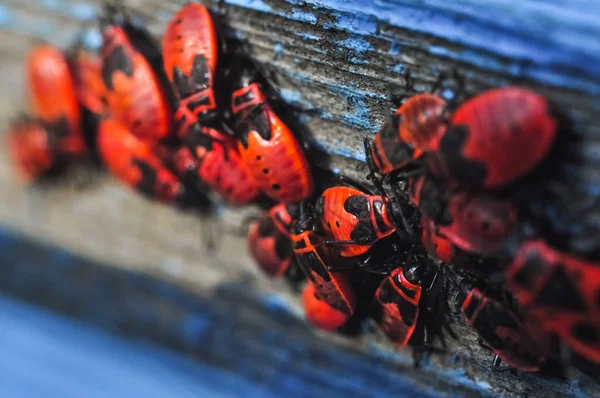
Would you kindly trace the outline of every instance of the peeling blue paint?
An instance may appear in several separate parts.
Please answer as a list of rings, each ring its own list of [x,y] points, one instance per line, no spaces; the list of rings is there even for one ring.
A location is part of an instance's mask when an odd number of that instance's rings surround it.
[[[357,36],[351,36],[344,40],[338,41],[335,43],[352,50],[357,54],[360,55],[368,51],[373,51],[374,49],[371,43],[370,43],[365,39],[361,37]]]
[[[291,19],[299,20],[300,21],[309,23],[314,25],[317,21],[317,16],[312,13],[306,12],[299,9],[294,8],[292,11],[291,15]]]
[[[359,58],[355,57],[352,57],[348,58],[348,60],[349,62],[355,64],[364,65],[369,64],[369,61]],[[351,72],[356,72],[353,70],[351,70]]]
[[[280,58],[282,57],[284,53],[283,46],[281,43],[276,43],[274,47],[274,57],[276,58]]]
[[[227,0],[226,3],[237,5],[243,7],[250,8],[259,11],[267,12],[272,11],[272,7],[265,2],[261,0]]]
[[[352,33],[364,35],[374,35],[377,31],[377,22],[374,20],[366,20],[363,18],[357,17],[354,15],[349,15],[343,14],[337,16],[337,24],[334,25],[338,29],[344,30]]]
[[[388,52],[389,55],[395,56],[400,54],[401,44],[399,41],[393,41]]]
[[[279,93],[283,100],[289,103],[296,103],[301,101],[303,97],[302,92],[298,90],[295,90],[286,88],[282,88]]]
[[[391,71],[398,74],[402,74],[404,73],[406,69],[406,65],[404,64],[397,64],[390,68]]]
[[[316,35],[311,34],[304,32],[298,32],[294,31],[293,34],[307,40],[319,41],[320,39],[320,37]]]

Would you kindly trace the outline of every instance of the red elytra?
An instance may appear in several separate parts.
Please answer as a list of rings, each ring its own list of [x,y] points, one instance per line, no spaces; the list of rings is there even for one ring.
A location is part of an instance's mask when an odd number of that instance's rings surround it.
[[[489,195],[481,193],[454,192],[447,203],[444,220],[437,224],[439,234],[447,238],[452,244],[465,251],[482,255],[493,255],[503,248],[505,242],[518,225],[518,217],[516,209],[509,203],[495,198]]]
[[[382,127],[374,139],[372,145],[371,157],[374,165],[378,172],[382,174],[387,174],[410,164],[427,152],[437,149],[439,141],[445,132],[447,115],[446,108],[446,101],[441,97],[431,94],[419,94],[411,97],[402,105],[398,109]]]
[[[340,255],[344,257],[351,257],[358,256],[364,253],[377,241],[393,233],[395,228],[388,205],[388,201],[381,196],[371,195],[352,187],[342,186],[336,186],[325,190],[317,200],[317,212],[323,227],[331,236],[334,242],[339,242],[340,248]]]
[[[133,39],[128,36],[124,28],[115,24],[106,24],[102,29],[103,44],[101,49],[102,65],[101,72],[106,92],[107,105],[111,118],[124,124],[133,135],[142,140],[155,141],[165,138],[170,135],[172,118],[170,104],[167,96],[162,87],[158,76],[154,71],[150,63],[144,56],[133,44]]]
[[[558,126],[557,118],[553,115],[549,102],[545,97],[526,89],[515,87],[506,87],[487,91],[467,101],[459,107],[452,117],[447,130],[440,141],[438,150],[431,153],[428,159],[429,168],[437,176],[447,181],[452,186],[491,188],[502,187],[525,175],[541,162],[549,151],[554,141]]]
[[[76,157],[84,155],[86,151],[81,129],[81,116],[74,79],[65,54],[60,50],[50,45],[41,45],[32,49],[27,60],[28,95],[33,114],[49,131],[53,139],[60,141],[61,151]]]
[[[291,229],[293,221],[293,215],[289,213],[292,212],[295,216],[295,210],[291,206],[287,206],[283,204],[278,204],[262,215],[262,217],[251,225],[248,232],[248,249],[253,258],[262,270],[270,277],[281,277],[285,275],[289,268],[293,258],[293,252],[291,238]]]
[[[167,169],[160,158],[156,154],[150,144],[139,139],[130,132],[124,124],[108,119],[100,122],[97,141],[99,153],[104,163],[112,174],[119,180],[153,199],[168,203],[174,203],[182,201],[186,192],[185,188],[178,178]]]
[[[378,307],[377,312],[379,315],[377,321],[379,326],[391,341],[399,346],[403,347],[407,345],[415,330],[419,313],[419,302],[421,298],[422,289],[420,285],[413,283],[406,279],[403,268],[397,268],[390,275],[383,279],[374,296],[374,305]]]
[[[328,262],[330,259],[330,253],[327,247],[324,245],[321,237],[311,230],[301,230],[293,231],[292,238],[293,250],[297,263],[307,278],[314,286],[317,293],[320,298],[335,310],[343,314],[349,318],[354,314],[357,303],[355,294],[345,275],[339,272],[330,272],[328,269]]]
[[[205,184],[223,197],[229,203],[233,205],[244,205],[254,202],[261,193],[248,167],[242,160],[238,151],[237,142],[234,138],[211,128],[194,125],[188,132],[185,142],[185,147],[180,148],[175,157],[175,167],[181,177],[185,174],[192,176],[192,180],[197,179],[196,184],[200,185]]]
[[[173,17],[169,23],[164,35],[162,49],[165,71],[178,97],[179,102],[175,117],[179,137],[186,136],[190,124],[199,122],[203,125],[207,125],[216,120],[218,115],[214,89],[219,50],[219,39],[212,16],[204,5],[197,3],[190,3],[185,5]]]
[[[337,310],[330,305],[324,300],[321,297],[313,284],[309,282],[305,287],[302,294],[302,301],[305,312],[305,315],[308,321],[315,326],[326,331],[334,331],[344,324],[350,317],[346,314]]]
[[[470,290],[462,305],[462,311],[470,325],[499,358],[511,366],[522,371],[533,372],[540,370],[544,358],[540,349],[518,317],[505,305],[498,301],[486,296],[479,289],[475,288]]]
[[[20,122],[13,125],[8,135],[8,143],[9,153],[15,170],[19,178],[26,182],[31,182],[37,180],[50,172],[56,162],[56,155],[51,148],[49,133],[41,124],[34,122]]]
[[[311,168],[301,144],[292,130],[273,109],[263,89],[261,72],[255,63],[246,56],[236,56],[231,60],[225,78],[232,87],[231,109],[235,123],[234,129],[239,140],[239,151],[244,162],[250,168],[259,187],[269,197],[277,201],[287,203],[303,201],[313,194],[314,184]]]
[[[534,316],[543,327],[558,334],[575,352],[593,362],[600,363],[600,267],[550,247],[542,239],[523,242],[511,263],[505,271],[506,283],[518,302],[523,306],[529,316]]]

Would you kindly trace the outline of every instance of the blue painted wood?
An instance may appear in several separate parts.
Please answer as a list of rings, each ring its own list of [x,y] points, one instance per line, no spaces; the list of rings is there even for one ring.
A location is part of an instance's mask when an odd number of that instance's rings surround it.
[[[283,96],[292,103],[315,106],[319,111],[319,118],[303,117],[315,145],[332,155],[331,159],[316,159],[320,165],[354,176],[364,176],[361,142],[363,136],[376,132],[388,106],[386,98],[389,90],[403,89],[403,72],[408,67],[414,72],[418,91],[428,90],[439,72],[457,65],[469,76],[468,89],[477,91],[494,84],[524,83],[555,99],[573,117],[576,130],[586,141],[580,156],[591,171],[581,188],[595,196],[600,193],[596,166],[600,164],[600,127],[597,120],[599,87],[598,58],[598,5],[580,1],[491,0],[452,2],[440,0],[402,1],[384,0],[368,1],[227,0],[231,23],[240,35],[252,42],[257,57],[277,69],[285,79]],[[223,296],[199,299],[175,294],[171,285],[143,281],[134,275],[102,277],[103,273],[89,272],[73,266],[46,267],[41,258],[34,257],[30,268],[11,265],[0,283],[8,290],[43,301],[47,297],[55,305],[75,315],[118,331],[145,335],[181,350],[194,350],[205,358],[241,372],[258,372],[253,360],[239,361],[239,356],[216,351],[210,345],[221,341],[252,357],[263,345],[262,335],[272,333],[277,344],[302,348],[276,349],[267,368],[271,376],[253,373],[256,377],[276,384],[297,387],[305,377],[317,391],[331,391],[319,385],[333,380],[311,371],[312,362],[304,357],[313,345],[286,338],[286,333],[295,334],[300,323],[287,315],[283,319],[292,326],[283,329],[250,298],[233,289],[222,292]],[[83,22],[93,17],[99,1],[37,0],[26,1],[8,0],[0,8],[0,29],[22,36],[37,35],[65,46]],[[159,34],[167,21],[184,0],[146,0],[135,2],[155,33]],[[229,335],[214,337],[215,321],[225,330],[237,329],[245,312],[263,317],[266,329],[236,336],[257,343],[239,346],[232,343]],[[359,373],[364,371],[387,388],[398,381],[384,371],[368,373],[369,369],[337,361],[327,362],[337,355],[346,359],[344,352],[331,354],[326,347],[318,347],[329,353],[324,371],[347,366]],[[291,375],[272,382],[292,355],[303,359],[301,376]],[[166,290],[159,296],[179,298],[159,299],[149,309],[142,303],[155,295],[145,291]],[[575,180],[583,175],[577,164],[569,170]],[[128,298],[122,302],[106,296],[107,290]],[[351,375],[345,374],[334,382],[346,385]],[[369,357],[349,358],[374,365]],[[106,290],[88,289],[96,282]],[[242,311],[232,304],[236,299],[243,304]],[[456,374],[449,377],[455,382],[465,375]],[[164,305],[168,311],[153,313]],[[577,386],[568,392],[579,393]]]
[[[31,336],[33,345],[40,338],[39,372],[52,360],[44,355],[60,355],[62,346],[73,340],[72,351],[67,350],[55,369],[37,379],[31,376],[32,388],[42,388],[61,376],[61,370],[79,366],[82,370],[74,379],[82,389],[85,383],[97,380],[84,369],[86,361],[75,356],[76,352],[87,349],[87,353],[101,362],[95,369],[106,368],[106,377],[116,377],[117,369],[109,369],[105,354],[124,349],[123,358],[134,355],[132,349],[145,356],[147,369],[133,368],[132,382],[124,387],[133,390],[135,378],[156,367],[157,355],[163,355],[149,344],[154,342],[215,368],[198,367],[172,356],[164,357],[174,365],[173,373],[164,373],[165,377],[173,378],[181,372],[182,387],[190,385],[189,376],[203,372],[218,374],[224,370],[237,374],[238,382],[232,376],[228,383],[249,383],[257,397],[280,396],[299,397],[316,396],[339,397],[435,397],[437,391],[453,391],[458,395],[481,396],[494,396],[488,384],[474,382],[458,370],[441,374],[417,372],[412,366],[412,359],[374,349],[369,355],[332,344],[317,337],[312,329],[290,312],[284,300],[275,296],[262,296],[252,290],[234,285],[225,285],[210,297],[190,294],[167,282],[139,274],[121,271],[71,255],[64,251],[27,241],[5,229],[0,229],[0,251],[4,255],[0,267],[0,292],[40,304],[111,332],[125,335],[137,342],[131,345],[91,334],[70,322],[61,327],[62,319],[40,324],[48,330]],[[24,333],[32,321],[25,310],[13,309],[0,298],[0,310],[13,311],[4,315],[8,326],[12,317],[22,317],[22,322],[14,327]],[[210,381],[205,388],[218,389],[218,381],[227,381],[227,376]],[[21,347],[17,343],[9,358],[18,357]],[[240,396],[238,386],[231,385],[232,395]],[[160,378],[160,374],[151,373],[148,377]],[[22,369],[15,364],[14,372],[19,373]],[[67,388],[62,382],[56,389]],[[108,391],[117,391],[117,384]],[[177,385],[173,392],[179,394]]]
[[[234,373],[202,364],[145,341],[126,340],[85,324],[0,296],[0,328],[2,358],[0,362],[0,395],[7,397],[37,398],[42,397],[75,397],[106,398],[122,396],[133,397],[235,397],[248,396],[269,398],[278,396],[267,387]]]

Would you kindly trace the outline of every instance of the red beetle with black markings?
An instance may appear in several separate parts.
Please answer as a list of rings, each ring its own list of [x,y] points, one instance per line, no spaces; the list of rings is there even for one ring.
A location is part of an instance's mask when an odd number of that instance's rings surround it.
[[[42,45],[33,49],[30,53],[27,60],[28,95],[34,117],[39,120],[48,132],[53,152],[66,156],[77,158],[85,155],[86,151],[81,128],[81,113],[78,101],[75,82],[65,54],[60,50],[50,45]]]
[[[355,186],[336,186],[326,189],[317,200],[316,205],[317,214],[325,231],[331,235],[332,240],[325,242],[329,245],[340,246],[340,256],[345,257],[355,257],[363,254],[377,241],[396,232],[404,239],[409,239],[413,229],[405,223],[406,219],[404,215],[403,204],[394,197],[388,198],[381,195],[374,195],[365,188],[350,180],[344,179],[348,183]]]
[[[179,148],[174,158],[174,166],[181,178],[195,185],[202,191],[204,186],[214,190],[219,194],[229,203],[235,205],[244,205],[254,202],[261,193],[249,169],[242,160],[238,151],[235,139],[214,129],[193,124],[189,129],[183,147]]]
[[[277,100],[269,83],[258,66],[247,56],[239,52],[231,58],[225,77],[229,82],[232,91],[231,106],[234,122],[233,128],[239,140],[239,150],[243,160],[253,172],[256,182],[265,194],[276,201],[287,203],[305,200],[312,195],[314,187],[312,172],[301,143],[291,129],[274,109],[271,103]]]
[[[185,136],[190,125],[197,122],[204,126],[216,127],[220,115],[218,110],[215,89],[217,66],[220,47],[219,39],[213,19],[211,14],[204,5],[197,3],[189,3],[174,15],[167,27],[163,40],[162,50],[165,70],[179,100],[178,108],[175,115],[176,130],[181,138]]]
[[[447,130],[439,142],[439,148],[428,156],[429,168],[435,175],[447,181],[452,188],[457,186],[464,187],[496,188],[505,186],[528,173],[544,159],[553,144],[559,124],[549,102],[545,97],[526,89],[514,87],[506,87],[487,91],[470,99],[460,106],[453,115]]]
[[[107,105],[112,118],[124,124],[133,135],[142,140],[155,141],[168,137],[171,133],[172,111],[170,101],[158,74],[150,62],[135,44],[142,40],[132,36],[140,34],[132,29],[127,28],[127,21],[120,25],[113,14],[102,21],[102,33],[103,43],[101,51],[102,61],[101,73],[105,85]]]
[[[281,277],[287,274],[293,264],[292,232],[291,231],[292,225],[297,215],[298,210],[296,205],[292,205],[278,204],[272,208],[250,226],[248,233],[248,248],[254,259],[263,271],[271,277]]]
[[[383,279],[374,296],[374,303],[377,323],[390,340],[396,344],[402,347],[406,346],[411,338],[415,330],[419,313],[419,306],[422,290],[421,283],[422,277],[413,272],[407,274],[416,277],[413,281],[406,278],[407,273],[401,268],[397,268],[390,275]]]
[[[431,234],[438,235],[448,240],[451,244],[464,251],[488,256],[494,254],[502,249],[503,245],[518,225],[518,217],[517,210],[508,202],[494,197],[490,194],[475,192],[458,191],[452,192],[447,191],[445,185],[430,175],[425,175],[418,177],[412,177],[408,182],[409,200],[419,208],[423,217],[427,219],[427,224],[423,231]]]
[[[151,198],[167,203],[190,205],[194,204],[195,197],[165,165],[162,160],[156,153],[150,144],[139,139],[128,130],[124,124],[108,119],[101,122],[98,131],[98,137],[97,142],[100,155],[104,163],[112,174],[119,180]]]
[[[442,137],[446,130],[448,115],[445,99],[433,94],[419,94],[409,98],[383,125],[371,144],[366,145],[367,161],[371,164],[373,169],[384,175],[407,166],[419,159],[425,153],[436,150]]]
[[[448,239],[452,244],[465,251],[482,255],[492,255],[500,251],[509,237],[518,225],[518,218],[516,209],[509,203],[483,193],[474,193],[458,192],[453,194],[448,201],[444,217],[436,224],[438,233]]]
[[[534,372],[540,370],[544,359],[543,353],[522,322],[507,305],[491,297],[485,295],[477,288],[473,288],[466,291],[466,296],[462,301],[461,309],[466,318],[468,323],[477,333],[483,341],[496,355],[494,366],[500,358],[509,365],[519,370],[527,372]]]
[[[302,301],[306,317],[309,322],[319,328],[326,331],[334,331],[342,325],[348,320],[348,315],[332,307],[329,303],[322,299],[314,284],[309,281],[302,292]]]
[[[518,302],[526,310],[528,315],[536,318],[543,327],[556,333],[578,354],[593,362],[600,363],[600,267],[552,248],[542,240],[530,240],[521,244],[505,272],[506,282]]]
[[[318,229],[314,218],[301,208],[301,214],[299,220],[294,224],[292,236],[293,250],[297,263],[308,279],[313,284],[316,293],[323,303],[330,307],[329,311],[335,311],[336,316],[331,318],[328,324],[330,330],[340,326],[353,316],[355,312],[357,304],[355,293],[344,273],[329,271],[331,256],[330,250],[323,243],[323,238],[317,233]]]

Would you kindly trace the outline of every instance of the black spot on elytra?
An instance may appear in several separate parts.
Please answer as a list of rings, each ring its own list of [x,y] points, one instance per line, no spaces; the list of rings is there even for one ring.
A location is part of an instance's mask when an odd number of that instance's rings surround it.
[[[190,97],[194,92],[192,88],[188,78],[177,65],[173,69],[173,84],[175,89],[179,95],[180,98],[184,99]]]
[[[117,46],[109,56],[104,61],[102,65],[101,72],[102,78],[105,85],[110,91],[114,91],[113,79],[113,75],[116,71],[120,71],[129,77],[133,77],[133,65],[131,59],[126,54],[123,46]]]
[[[584,312],[587,310],[587,305],[577,289],[572,283],[563,266],[559,265],[548,279],[542,291],[536,299],[536,304],[539,305],[563,309],[571,311]]]
[[[255,131],[265,140],[269,141],[272,137],[271,125],[268,119],[267,120],[267,115],[263,112],[253,112],[253,115],[248,119],[247,123],[249,128]]]
[[[207,61],[204,55],[198,53],[194,59],[191,74],[191,81],[195,86],[195,92],[200,91],[205,89],[209,87],[210,81],[210,72]]]
[[[280,190],[280,188],[281,188],[279,184],[272,184],[272,189],[276,191]]]
[[[275,250],[278,258],[285,259],[289,258],[292,254],[292,245],[290,239],[281,234],[277,234],[275,245]]]
[[[335,220],[337,221],[335,222],[337,227],[339,228],[340,227],[340,223],[339,220]]]
[[[359,219],[369,218],[369,202],[368,197],[361,195],[352,195],[345,200],[344,205],[344,210],[349,213],[353,215]]]
[[[260,236],[265,237],[273,237],[275,234],[277,230],[275,225],[271,217],[265,217],[260,220],[259,225],[258,232]]]
[[[261,160],[262,157],[259,155],[257,156],[256,157],[257,160]]]
[[[487,169],[484,163],[471,159],[465,158],[462,153],[463,148],[469,134],[469,130],[467,126],[463,125],[453,125],[444,135],[440,141],[439,150],[439,154],[443,159],[446,166],[451,176],[460,184],[466,186],[472,186],[481,185],[487,175]]]
[[[600,337],[597,329],[593,325],[585,323],[579,323],[571,326],[571,332],[576,339],[585,344],[598,344],[600,341]]]
[[[373,241],[377,239],[377,236],[370,219],[369,208],[369,202],[367,197],[362,195],[352,195],[344,201],[344,210],[356,217],[358,221],[355,229],[351,232],[350,237],[352,240],[365,241]]]
[[[269,169],[265,168],[261,171],[263,171],[263,174],[268,174],[269,173]]]

